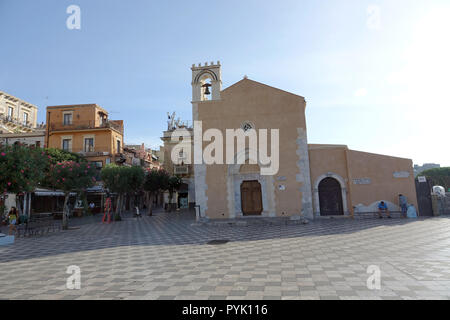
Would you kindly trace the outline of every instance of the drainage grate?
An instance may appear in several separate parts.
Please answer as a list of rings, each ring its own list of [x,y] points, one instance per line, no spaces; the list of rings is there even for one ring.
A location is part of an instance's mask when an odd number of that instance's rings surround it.
[[[223,239],[219,240],[212,240],[206,243],[209,245],[221,245],[225,244],[229,242],[229,240],[226,240]]]

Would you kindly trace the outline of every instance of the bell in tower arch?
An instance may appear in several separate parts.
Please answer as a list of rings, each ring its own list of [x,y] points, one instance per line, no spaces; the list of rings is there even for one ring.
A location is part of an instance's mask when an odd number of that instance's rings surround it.
[[[210,95],[211,93],[209,89],[211,86],[211,84],[207,83],[206,83],[203,85],[202,86],[204,89],[204,95]]]

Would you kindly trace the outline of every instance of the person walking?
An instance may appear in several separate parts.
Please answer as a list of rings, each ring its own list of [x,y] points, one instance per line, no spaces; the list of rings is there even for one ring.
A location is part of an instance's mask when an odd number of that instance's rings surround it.
[[[142,218],[142,214],[141,216],[138,206],[136,206],[135,209],[136,210],[135,215],[137,218]]]
[[[19,224],[19,218],[18,213],[16,207],[11,207],[11,208],[8,214],[7,219],[9,222],[9,235],[13,235],[16,231],[17,230],[16,225]]]
[[[407,216],[408,205],[406,196],[399,194],[399,205],[401,209],[402,217],[404,218],[408,217]]]

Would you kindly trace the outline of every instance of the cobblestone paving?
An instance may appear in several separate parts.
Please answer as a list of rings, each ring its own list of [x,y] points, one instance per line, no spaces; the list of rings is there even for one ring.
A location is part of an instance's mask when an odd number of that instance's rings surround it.
[[[80,228],[42,237],[17,239],[15,245],[0,247],[0,299],[231,299],[236,300],[253,299],[450,299],[450,218],[439,218],[420,220],[380,219],[341,219],[319,220],[306,225],[271,225],[251,224],[247,226],[195,226],[192,213],[160,213],[137,220],[130,217],[121,222],[104,225],[91,218],[77,223]],[[71,264],[81,267],[81,290],[66,290],[67,269]],[[368,290],[366,283],[368,278],[367,267],[376,264],[381,270],[381,290]],[[214,246],[205,244],[212,239],[229,239],[230,243]]]

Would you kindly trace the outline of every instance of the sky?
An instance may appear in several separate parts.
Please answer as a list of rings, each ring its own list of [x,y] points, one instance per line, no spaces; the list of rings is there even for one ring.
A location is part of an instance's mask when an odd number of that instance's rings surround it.
[[[175,112],[183,120],[191,120],[191,65],[221,60],[223,88],[230,86],[247,75],[250,79],[303,96],[307,102],[308,143],[346,144],[350,149],[413,159],[416,164],[433,162],[450,167],[450,152],[448,134],[450,119],[450,100],[447,96],[450,88],[450,2],[446,0],[299,0],[291,1],[231,0],[227,1],[73,0],[0,0],[0,89],[39,107],[38,122],[45,122],[45,107],[51,105],[96,103],[109,111],[110,119],[123,119],[125,123],[125,144],[144,144],[155,149],[162,144],[160,138],[167,127],[167,112]],[[80,29],[68,29],[66,22],[70,15],[66,10],[71,4],[80,7]]]

